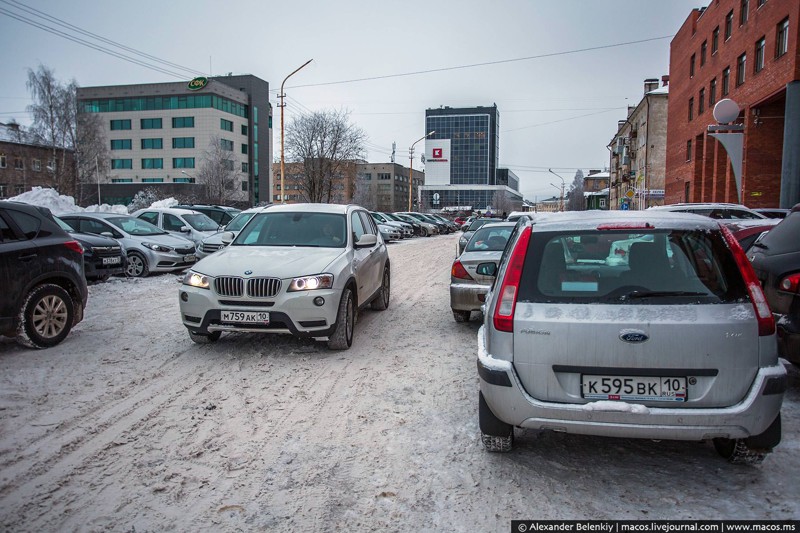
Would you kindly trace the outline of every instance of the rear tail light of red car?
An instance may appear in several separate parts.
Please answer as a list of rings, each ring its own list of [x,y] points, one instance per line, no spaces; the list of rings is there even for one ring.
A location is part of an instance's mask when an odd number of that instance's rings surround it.
[[[453,264],[451,270],[451,276],[455,278],[469,280],[473,279],[466,270],[460,262],[460,261],[456,260]]]
[[[71,250],[79,253],[82,254],[84,253],[84,249],[83,247],[79,242],[75,241],[68,241],[64,243],[64,245]]]
[[[782,279],[778,287],[783,291],[794,293],[800,293],[800,273],[796,273]]]
[[[721,224],[720,226],[725,239],[734,256],[736,262],[742,275],[755,310],[758,322],[759,336],[767,336],[775,333],[775,322],[759,281],[754,270],[741,246],[727,227]]]
[[[499,301],[496,305],[493,317],[493,325],[498,331],[513,332],[513,326],[515,307],[519,291],[519,285],[531,234],[531,228],[527,227],[522,232],[515,246],[509,261],[499,292]]]

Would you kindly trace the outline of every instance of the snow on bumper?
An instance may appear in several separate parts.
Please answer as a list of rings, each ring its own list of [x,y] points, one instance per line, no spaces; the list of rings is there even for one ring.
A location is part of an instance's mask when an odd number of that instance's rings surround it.
[[[481,391],[490,409],[500,420],[518,427],[551,430],[569,433],[612,437],[678,440],[702,440],[719,437],[730,438],[743,438],[759,434],[767,429],[780,411],[787,380],[785,368],[779,363],[775,366],[760,368],[746,397],[737,404],[722,408],[664,408],[624,402],[598,401],[579,404],[569,404],[540,401],[530,396],[524,389],[511,362],[494,358],[486,350],[482,326],[478,333],[478,367]]]

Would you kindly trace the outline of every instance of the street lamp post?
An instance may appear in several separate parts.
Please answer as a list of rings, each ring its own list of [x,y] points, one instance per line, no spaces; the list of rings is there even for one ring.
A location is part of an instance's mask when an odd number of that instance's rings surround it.
[[[190,174],[183,170],[181,170],[181,173],[185,175],[192,180],[193,183],[196,183],[196,177]]]
[[[280,100],[281,116],[280,120],[281,124],[281,142],[280,167],[281,203],[285,203],[285,199],[284,166],[284,109],[285,105],[284,101],[285,95],[284,90],[284,86],[287,80],[293,75],[310,63],[314,59],[310,59],[286,77],[282,82],[279,96]]]
[[[412,211],[412,204],[413,182],[413,159],[414,147],[415,145],[429,136],[435,133],[435,129],[426,134],[422,137],[413,143],[409,149],[410,164],[409,181],[408,209],[408,211]]]
[[[564,210],[564,200],[565,186],[565,182],[564,178],[552,171],[552,169],[547,169],[550,173],[560,178],[562,183],[560,190],[560,211],[563,212]],[[551,183],[554,187],[559,188],[559,187]]]

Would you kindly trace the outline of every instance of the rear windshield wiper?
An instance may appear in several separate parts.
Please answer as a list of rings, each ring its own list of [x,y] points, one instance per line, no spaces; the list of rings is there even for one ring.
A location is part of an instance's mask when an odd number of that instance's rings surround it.
[[[688,297],[697,296],[708,296],[708,293],[702,292],[680,291],[640,291],[636,290],[629,293],[620,298],[629,298],[634,299],[652,297],[661,297],[684,296]]]
[[[750,246],[754,247],[758,247],[761,248],[765,250],[768,250],[769,248],[767,245],[757,240]]]

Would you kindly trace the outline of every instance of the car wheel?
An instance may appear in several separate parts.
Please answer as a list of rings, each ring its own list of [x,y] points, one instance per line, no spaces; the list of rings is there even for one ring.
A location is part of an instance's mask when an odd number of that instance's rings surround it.
[[[721,456],[733,464],[743,464],[752,465],[761,463],[765,458],[780,441],[781,435],[781,418],[779,413],[771,425],[762,434],[743,439],[716,438],[712,440],[716,450]]]
[[[390,297],[390,270],[388,264],[384,269],[382,285],[377,296],[376,296],[371,305],[374,310],[383,310],[388,309]]]
[[[459,310],[452,309],[453,316],[456,322],[462,323],[470,321],[471,311],[467,311]]]
[[[428,237],[429,235],[427,228],[423,227],[422,227],[420,231],[421,236],[424,237]]]
[[[487,451],[504,453],[512,451],[514,440],[514,430],[513,426],[498,419],[490,409],[481,392],[479,392],[479,424],[481,432],[481,439],[483,444]]]
[[[149,273],[147,262],[144,256],[138,252],[132,251],[127,255],[128,262],[126,270],[127,277],[146,277]]]
[[[74,301],[67,291],[58,285],[50,284],[44,284],[33,289],[29,294],[22,308],[19,320],[18,341],[25,346],[36,348],[46,348],[54,346],[64,340],[71,330],[74,318]]]
[[[340,301],[337,315],[336,328],[333,334],[329,337],[328,344],[329,349],[334,350],[346,350],[352,345],[353,331],[355,320],[355,315],[352,292],[349,288],[345,288]]]
[[[198,344],[207,344],[218,341],[221,336],[221,332],[219,331],[212,332],[208,334],[194,333],[196,332],[189,331],[190,339],[194,342]]]

